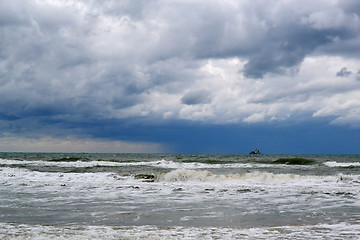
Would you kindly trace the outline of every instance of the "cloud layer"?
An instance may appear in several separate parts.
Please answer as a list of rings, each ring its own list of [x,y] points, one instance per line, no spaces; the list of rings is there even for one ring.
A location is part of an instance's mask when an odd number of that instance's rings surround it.
[[[112,141],[101,139],[82,138],[81,140],[77,137],[73,138],[69,137],[65,138],[57,138],[49,137],[33,138],[14,136],[8,135],[0,137],[0,151],[9,152],[79,152],[96,153],[103,152],[130,153],[128,152],[137,153],[156,153],[165,151],[160,144],[141,142]]]
[[[235,123],[252,123],[280,121],[299,121],[322,117],[328,119],[329,123],[360,127],[360,4],[357,0],[283,1],[217,1],[192,1],[188,0],[170,1],[155,0],[145,1],[61,1],[57,0],[37,1],[14,1],[0,1],[0,125],[5,132],[18,133],[39,129],[46,133],[53,129],[68,131],[62,134],[86,133],[90,127],[109,121],[159,121],[186,120],[220,124]]]

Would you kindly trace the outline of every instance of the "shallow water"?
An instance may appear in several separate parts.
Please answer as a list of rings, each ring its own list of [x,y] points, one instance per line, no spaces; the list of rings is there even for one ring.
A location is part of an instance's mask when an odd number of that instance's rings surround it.
[[[238,155],[182,155],[160,154],[81,154],[1,153],[0,158],[0,222],[1,226],[0,235],[2,239],[29,238],[35,233],[45,239],[60,234],[67,238],[140,239],[160,236],[177,239],[184,238],[258,238],[315,238],[319,236],[326,238],[356,238],[360,231],[360,155],[262,155],[258,156]],[[309,164],[275,164],[274,161],[280,158],[294,158],[298,157],[314,160]]]

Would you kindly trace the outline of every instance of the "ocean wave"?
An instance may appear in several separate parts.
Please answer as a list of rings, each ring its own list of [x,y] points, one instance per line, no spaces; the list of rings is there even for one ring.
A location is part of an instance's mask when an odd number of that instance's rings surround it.
[[[267,209],[269,207],[263,200],[270,201],[270,210],[272,205],[282,211],[288,211],[299,206],[297,201],[307,204],[307,199],[314,199],[309,211],[323,205],[336,207],[340,204],[358,204],[360,181],[360,176],[348,175],[320,176],[308,175],[304,176],[293,174],[276,174],[268,172],[252,172],[241,174],[217,174],[207,171],[184,169],[180,169],[161,174],[155,173],[132,173],[122,174],[106,172],[88,173],[40,172],[27,169],[11,167],[7,168],[0,168],[0,182],[4,200],[2,206],[12,208],[15,200],[21,207],[30,203],[28,211],[32,211],[34,206],[40,209],[44,207],[43,201],[48,201],[47,205],[52,209],[55,201],[59,205],[59,209],[68,209],[67,216],[71,218],[71,210],[78,208],[76,204],[81,202],[89,204],[89,209],[97,209],[98,216],[97,221],[102,224],[106,222],[102,217],[103,209],[110,209],[125,213],[122,223],[143,223],[150,224],[147,217],[138,221],[136,216],[149,216],[144,211],[143,206],[155,207],[165,215],[170,214],[167,218],[177,224],[194,221],[201,221],[209,216],[207,210],[203,210],[203,203],[210,203],[213,209],[217,209],[217,203],[222,202],[232,205],[239,210],[245,205],[249,205],[247,214],[259,214],[259,204]],[[171,215],[172,211],[167,209],[175,204],[180,207],[190,207],[200,218],[185,214],[183,220]],[[220,215],[210,217],[216,221],[222,219],[221,210],[216,210]],[[109,220],[109,224],[118,224],[118,217]],[[49,223],[47,217],[43,217],[40,222]],[[284,199],[292,204],[279,204]],[[6,199],[10,192],[15,198]],[[80,220],[86,222],[92,219],[85,218]],[[97,203],[104,207],[98,208]],[[251,201],[261,201],[256,204]],[[74,203],[73,207],[67,203]],[[113,212],[106,212],[109,216]],[[130,212],[134,215],[125,215]],[[26,215],[26,211],[22,214]]]
[[[360,167],[360,162],[344,162],[328,161],[330,162],[326,162],[323,164],[329,167],[345,167],[343,168],[352,167]]]
[[[343,222],[334,224],[298,225],[263,227],[242,228],[234,227],[193,227],[171,226],[166,227],[152,226],[83,226],[75,225],[67,226],[36,225],[8,223],[0,223],[0,237],[3,239],[75,239],[77,240],[84,239],[182,239],[253,239],[357,239],[360,228],[360,223],[352,223]]]
[[[83,168],[88,167],[108,167],[131,166],[147,166],[145,165],[153,166],[157,166],[161,165],[162,161],[144,162],[126,162],[104,161],[99,161],[95,160],[91,161],[72,160],[74,161],[66,160],[62,161],[58,160],[55,161],[51,160],[47,161],[39,160],[34,160],[30,161],[26,160],[16,160],[0,159],[0,164],[3,165],[11,165],[18,166],[16,165],[27,166],[25,165],[32,166],[37,166],[46,167],[48,166],[65,167]]]
[[[305,175],[305,176],[294,174],[276,174],[269,172],[260,172],[258,171],[246,173],[228,175],[214,174],[208,171],[203,171],[184,169],[178,169],[172,171],[168,173],[163,173],[156,177],[156,181],[165,182],[215,182],[240,183],[238,182],[247,183],[278,184],[300,183],[303,184],[313,184],[316,182],[322,183],[323,182],[350,181],[360,181],[359,176],[344,176],[340,175],[336,176],[323,176]]]
[[[165,159],[154,161],[148,161],[126,162],[107,161],[89,160],[71,159],[73,160],[65,159],[61,162],[58,158],[56,161],[51,160],[47,161],[39,160],[18,160],[0,159],[0,165],[7,166],[5,165],[20,166],[24,167],[29,166],[52,167],[72,167],[77,168],[100,167],[110,167],[133,166],[147,166],[156,168],[175,169],[180,169],[184,168],[189,169],[208,169],[231,168],[253,168],[255,167],[260,168],[275,167],[271,164],[247,163],[238,163],[216,164],[193,162],[177,162],[170,160],[165,160]]]
[[[101,183],[107,181],[110,185],[111,179],[124,180],[132,182],[168,182],[166,183],[179,182],[192,184],[201,183],[208,183],[213,184],[217,183],[238,184],[294,184],[302,184],[306,185],[317,184],[324,184],[339,182],[360,184],[360,175],[352,175],[340,174],[324,176],[312,175],[302,175],[287,173],[275,173],[264,171],[256,171],[234,174],[215,174],[208,170],[190,169],[183,168],[179,169],[175,169],[169,172],[157,172],[153,173],[149,172],[128,173],[124,172],[120,174],[113,172],[77,172],[73,171],[69,172],[46,172],[28,169],[23,167],[9,166],[0,168],[0,176],[3,175],[4,179],[10,176],[17,176],[20,181],[32,181],[36,179],[39,181],[47,179],[51,182],[57,182],[61,179],[61,182],[89,182],[89,180],[93,183],[97,182]]]

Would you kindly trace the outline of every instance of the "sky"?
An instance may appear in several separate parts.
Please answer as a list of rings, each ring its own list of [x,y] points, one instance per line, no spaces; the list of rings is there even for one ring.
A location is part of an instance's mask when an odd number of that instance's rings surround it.
[[[164,0],[11,0],[0,0],[0,151],[71,152],[138,152],[161,153],[247,153],[256,148],[264,153],[275,154],[360,154],[360,0]]]

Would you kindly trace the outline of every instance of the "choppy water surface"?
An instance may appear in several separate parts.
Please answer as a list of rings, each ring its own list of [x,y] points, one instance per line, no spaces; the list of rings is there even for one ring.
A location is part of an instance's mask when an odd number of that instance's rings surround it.
[[[279,238],[339,238],[356,239],[360,232],[360,155],[262,155],[258,156],[236,155],[103,154],[0,153],[0,237],[4,239],[41,237],[45,238],[58,237],[77,239],[99,238],[108,239],[152,239],[166,238],[170,239],[215,238],[233,239],[254,238],[260,239]],[[310,160],[306,162],[290,160],[298,158]],[[276,161],[283,158],[291,158],[284,161]]]

